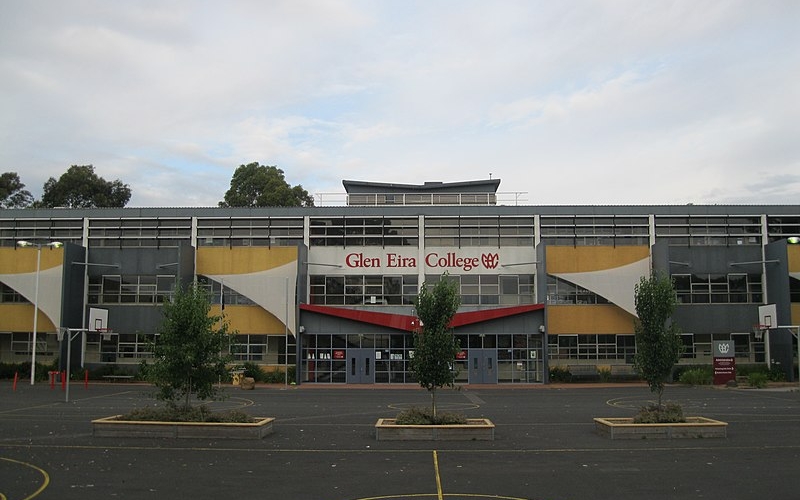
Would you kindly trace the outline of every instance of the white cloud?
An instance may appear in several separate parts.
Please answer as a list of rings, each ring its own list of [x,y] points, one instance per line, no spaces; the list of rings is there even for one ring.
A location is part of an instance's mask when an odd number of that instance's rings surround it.
[[[793,133],[800,106],[800,36],[795,26],[800,4],[791,1],[561,2],[409,2],[341,0],[203,3],[182,1],[109,3],[91,0],[66,3],[53,0],[37,2],[5,2],[0,9],[0,171],[16,171],[37,197],[46,178],[59,176],[72,164],[94,164],[99,175],[131,184],[134,206],[215,205],[223,196],[237,165],[253,161],[281,167],[292,184],[302,184],[309,192],[341,190],[341,178],[418,184],[427,180],[458,181],[492,177],[502,179],[500,191],[527,191],[530,203],[663,203],[796,202],[799,147]]]

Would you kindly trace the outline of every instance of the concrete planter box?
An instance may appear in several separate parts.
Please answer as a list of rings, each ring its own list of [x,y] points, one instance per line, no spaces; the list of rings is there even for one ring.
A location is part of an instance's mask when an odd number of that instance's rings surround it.
[[[612,439],[667,439],[690,438],[726,438],[728,423],[702,417],[686,417],[686,423],[671,423],[641,424],[633,423],[633,418],[594,418],[595,428],[598,433]]]
[[[159,438],[196,438],[229,439],[260,439],[273,432],[273,424],[274,418],[261,418],[251,423],[223,423],[189,422],[132,421],[118,420],[120,415],[92,420],[92,432],[94,437],[136,437]]]
[[[394,419],[378,419],[375,427],[377,440],[381,441],[398,440],[453,441],[470,441],[474,440],[493,441],[495,425],[489,419],[468,419],[467,424],[441,425],[402,425],[396,424]]]

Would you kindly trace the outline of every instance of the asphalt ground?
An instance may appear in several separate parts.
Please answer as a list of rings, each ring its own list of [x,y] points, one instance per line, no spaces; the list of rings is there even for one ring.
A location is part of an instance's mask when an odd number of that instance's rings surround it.
[[[92,437],[90,420],[157,403],[150,386],[126,383],[71,385],[69,403],[59,386],[19,384],[15,392],[10,382],[0,382],[0,500],[217,498],[317,500],[486,499],[574,500],[591,499],[800,499],[800,392],[791,387],[759,390],[669,386],[664,399],[682,404],[687,415],[698,415],[729,422],[727,439],[611,440],[595,433],[592,417],[625,417],[654,398],[646,386],[637,384],[569,386],[470,386],[438,392],[439,410],[460,411],[471,417],[487,417],[497,425],[495,441],[445,442],[375,441],[374,425],[378,417],[393,417],[401,407],[429,405],[429,393],[417,388],[333,386],[259,387],[250,391],[229,387],[225,401],[212,403],[212,408],[242,408],[254,416],[276,417],[273,435],[255,441]]]

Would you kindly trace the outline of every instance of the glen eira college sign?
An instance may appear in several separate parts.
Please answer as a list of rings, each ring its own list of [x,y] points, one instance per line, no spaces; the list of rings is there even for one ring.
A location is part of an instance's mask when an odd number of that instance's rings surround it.
[[[478,269],[485,269],[490,270],[498,267],[500,260],[499,253],[484,253],[479,256],[460,256],[455,252],[436,253],[431,251],[424,256],[424,265],[429,268],[456,268],[466,272]],[[363,253],[356,252],[345,255],[345,266],[352,269],[375,268],[416,269],[418,265],[417,258],[405,256],[391,252],[381,256],[367,256]]]

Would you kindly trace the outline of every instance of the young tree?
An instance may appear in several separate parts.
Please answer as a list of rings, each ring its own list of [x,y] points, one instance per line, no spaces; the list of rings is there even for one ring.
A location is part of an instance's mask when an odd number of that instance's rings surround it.
[[[679,327],[670,320],[677,304],[677,299],[672,280],[662,273],[654,272],[648,277],[642,277],[635,287],[635,308],[637,315],[634,325],[635,331],[636,353],[634,357],[634,365],[648,384],[651,391],[658,394],[658,407],[662,408],[662,394],[673,367],[679,360],[682,349]]]
[[[33,197],[30,192],[24,189],[25,185],[21,182],[17,172],[7,172],[0,175],[0,208],[24,208],[30,206],[33,202]]]
[[[430,288],[424,282],[415,303],[421,328],[414,333],[414,354],[410,361],[410,367],[420,385],[431,393],[431,410],[433,418],[436,419],[436,389],[444,386],[453,387],[457,372],[453,369],[455,359],[460,350],[460,343],[454,336],[448,324],[456,313],[460,304],[459,288],[457,283],[449,279],[446,272],[437,284]]]
[[[227,323],[222,316],[210,315],[211,305],[209,293],[196,282],[185,289],[178,287],[175,291],[172,300],[163,304],[163,320],[159,330],[160,334],[153,346],[154,361],[145,367],[145,377],[159,389],[158,397],[173,404],[180,398],[185,398],[184,406],[188,407],[190,395],[195,394],[198,399],[204,400],[215,397],[219,389],[215,386],[221,376],[227,376],[227,365],[231,360],[230,352],[231,338]]]
[[[93,165],[73,165],[57,180],[52,177],[44,184],[42,200],[37,205],[48,208],[62,207],[69,208],[120,208],[125,206],[131,198],[131,188],[119,180],[107,181],[95,173]]]
[[[299,185],[293,187],[289,185],[285,179],[283,171],[275,166],[262,166],[257,162],[240,165],[233,174],[229,190],[224,194],[224,201],[219,202],[219,207],[278,207],[301,206],[308,207],[314,205],[313,197]]]

